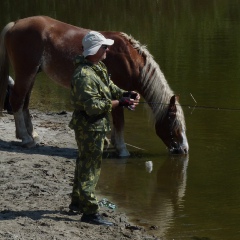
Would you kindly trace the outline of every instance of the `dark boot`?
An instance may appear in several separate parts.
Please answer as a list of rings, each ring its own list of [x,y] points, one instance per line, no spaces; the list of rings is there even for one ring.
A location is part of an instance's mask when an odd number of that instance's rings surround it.
[[[77,213],[81,213],[82,211],[78,203],[71,202],[71,205],[70,203],[69,208],[70,212]]]
[[[86,215],[88,214],[83,214],[81,218],[81,222],[83,222],[99,225],[113,226],[113,223],[103,219],[103,217],[98,213],[94,213],[96,214],[92,214]]]

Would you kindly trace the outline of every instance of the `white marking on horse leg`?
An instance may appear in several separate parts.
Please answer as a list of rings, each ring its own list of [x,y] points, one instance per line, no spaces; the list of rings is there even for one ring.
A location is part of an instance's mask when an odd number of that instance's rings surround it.
[[[30,148],[35,146],[35,142],[34,142],[32,137],[29,135],[27,130],[26,127],[24,119],[24,116],[21,108],[18,112],[14,113],[15,124],[16,128],[16,137],[22,140],[22,146]]]
[[[39,137],[36,131],[34,130],[33,125],[31,120],[31,116],[29,110],[30,109],[27,109],[23,110],[23,112],[24,120],[28,134],[33,138],[35,142],[39,141]]]
[[[9,76],[8,81],[8,85],[12,88],[14,85],[14,81],[11,76]]]
[[[33,138],[35,143],[36,143],[40,142],[40,138],[38,134],[34,129],[33,132],[32,136]]]
[[[114,127],[113,126],[111,140],[118,153],[119,157],[126,157],[130,156],[130,154],[126,147],[126,145],[124,141],[123,131],[118,131],[118,133]]]

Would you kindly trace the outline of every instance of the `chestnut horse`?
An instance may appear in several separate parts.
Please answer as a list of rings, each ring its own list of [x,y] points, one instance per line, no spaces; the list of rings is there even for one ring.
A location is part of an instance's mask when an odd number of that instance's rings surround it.
[[[85,29],[64,23],[46,16],[35,16],[19,20],[7,24],[2,31],[1,35],[0,50],[0,111],[3,107],[4,99],[6,91],[9,72],[9,62],[11,63],[15,74],[15,83],[12,89],[10,99],[16,126],[16,137],[22,140],[23,147],[35,147],[37,134],[33,129],[29,109],[30,94],[33,87],[36,75],[40,71],[45,72],[47,76],[64,87],[70,88],[71,79],[74,69],[73,59],[82,53],[82,47],[81,42],[84,35],[91,29]],[[172,153],[188,153],[188,144],[185,132],[185,122],[183,112],[181,106],[175,103],[176,99],[157,63],[154,60],[152,56],[145,47],[131,37],[124,33],[120,32],[101,32],[105,37],[114,39],[114,45],[110,47],[105,63],[113,81],[122,89],[138,91],[149,105],[153,114],[156,133],[162,140]],[[120,156],[129,156],[123,136],[124,120],[123,108],[118,107],[112,111],[113,121],[113,128],[111,138],[112,142]]]

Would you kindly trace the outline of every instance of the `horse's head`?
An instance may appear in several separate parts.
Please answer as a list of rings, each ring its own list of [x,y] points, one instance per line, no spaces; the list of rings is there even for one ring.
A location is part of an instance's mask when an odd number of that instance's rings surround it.
[[[170,153],[175,154],[187,154],[189,149],[188,143],[185,131],[185,125],[183,115],[181,120],[181,116],[178,116],[176,102],[176,97],[175,95],[171,97],[170,102],[168,106],[167,113],[164,118],[160,121],[156,122],[155,127],[157,135],[159,136],[168,148]],[[181,114],[183,114],[182,111]]]

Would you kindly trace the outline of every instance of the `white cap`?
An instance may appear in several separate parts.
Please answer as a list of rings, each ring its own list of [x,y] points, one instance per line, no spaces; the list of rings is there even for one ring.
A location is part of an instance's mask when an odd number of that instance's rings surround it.
[[[82,41],[83,49],[83,56],[86,57],[89,55],[94,55],[99,49],[102,45],[109,45],[107,46],[113,45],[114,41],[115,40],[110,39],[106,39],[101,33],[94,31],[90,31],[90,32],[86,34]]]

